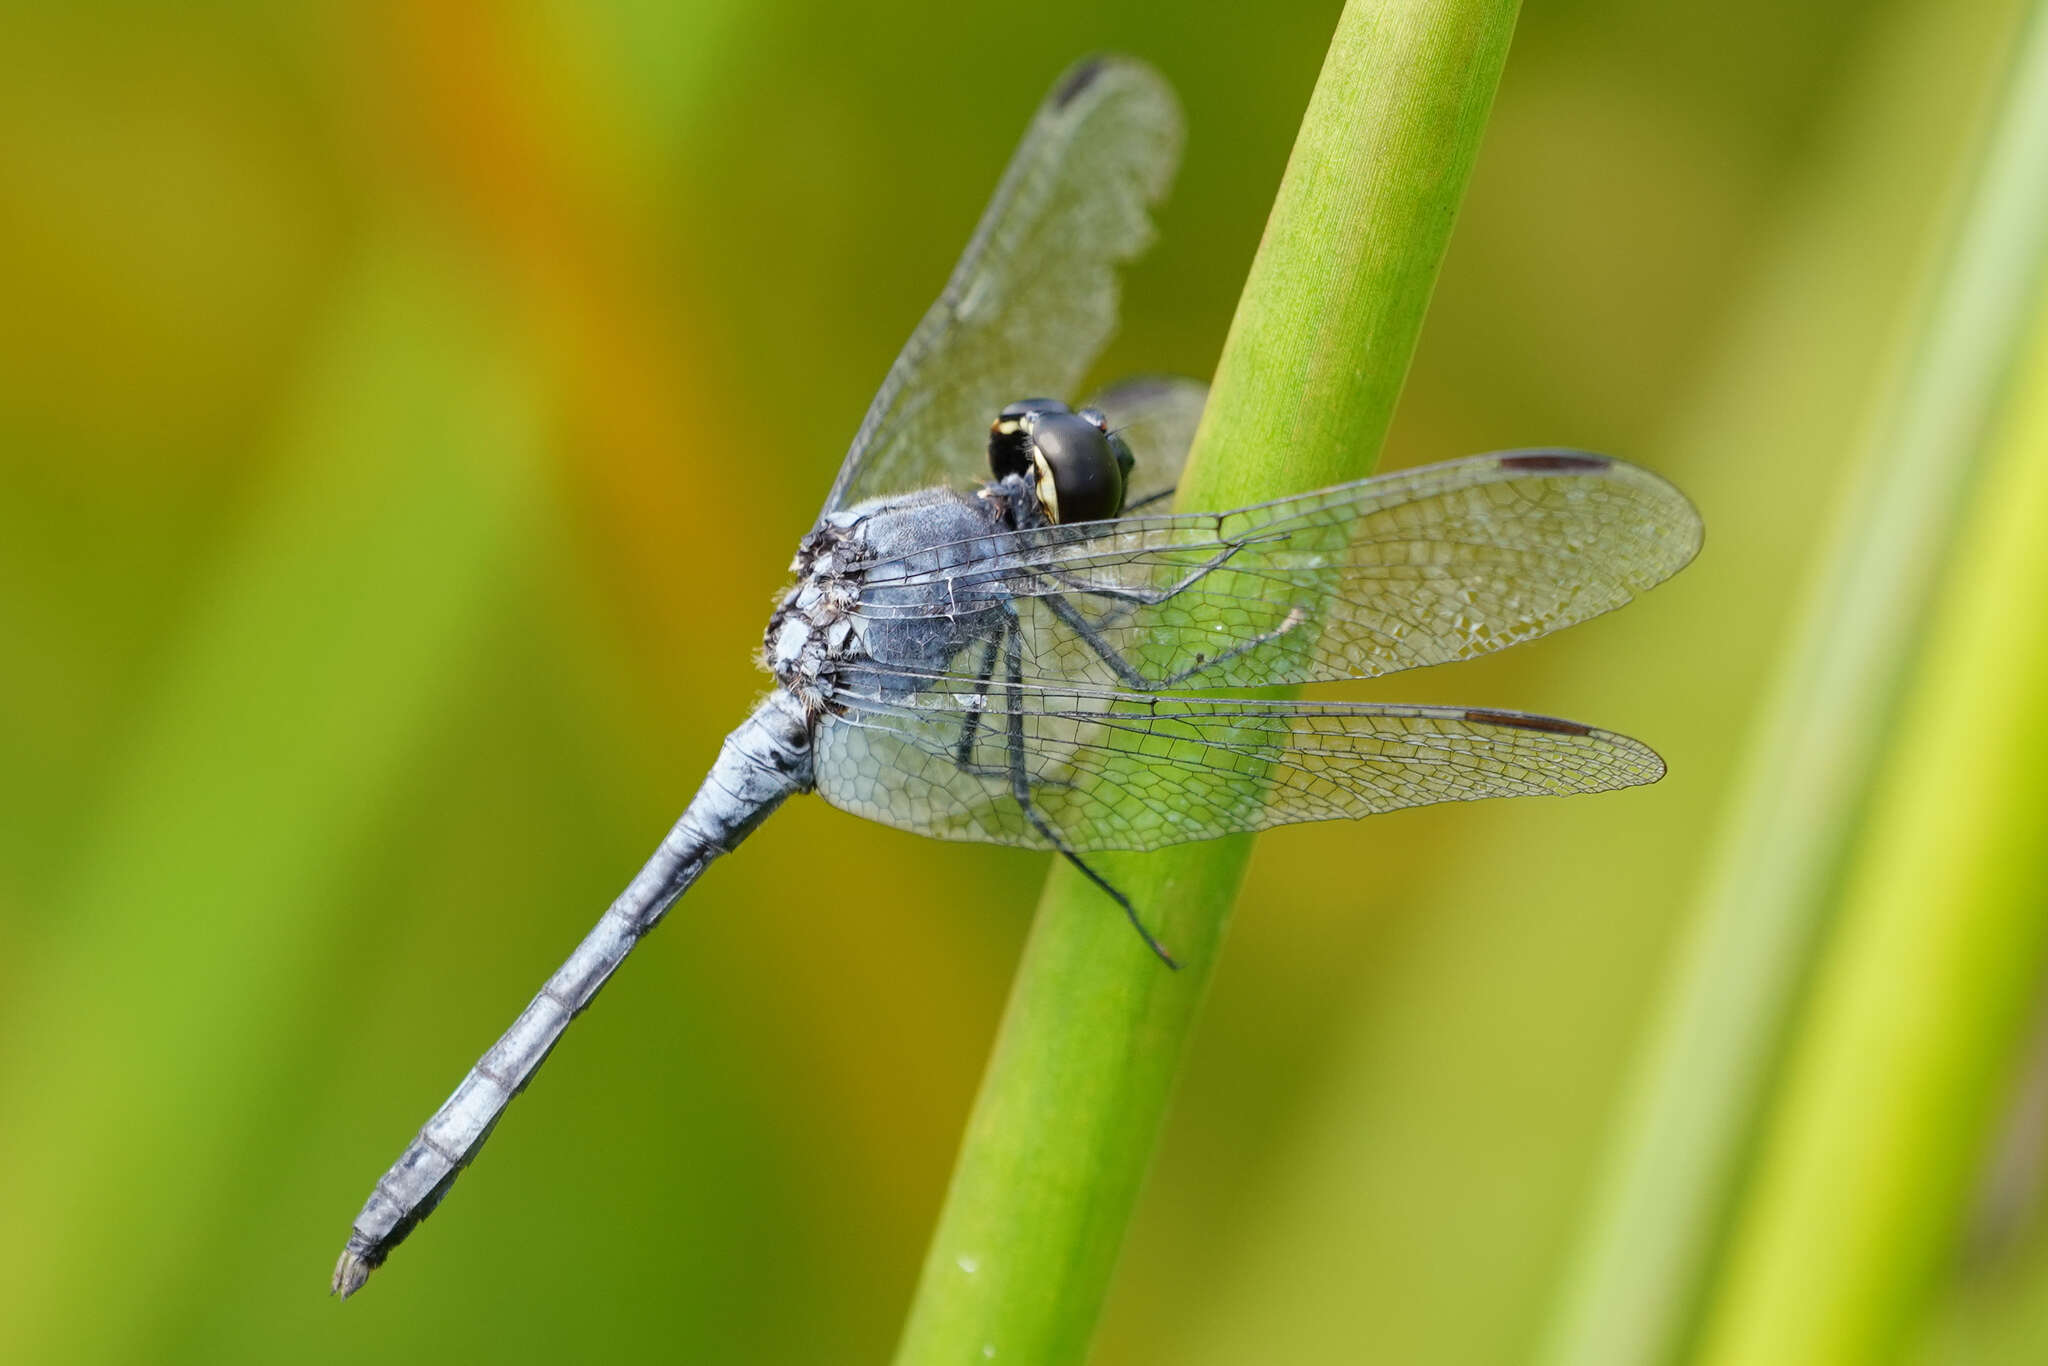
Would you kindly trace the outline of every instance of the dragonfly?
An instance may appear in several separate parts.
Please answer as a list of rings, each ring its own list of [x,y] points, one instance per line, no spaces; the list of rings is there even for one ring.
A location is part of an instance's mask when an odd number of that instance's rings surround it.
[[[382,1177],[355,1221],[331,1285],[346,1298],[439,1203],[571,1023],[680,895],[792,795],[807,792],[872,821],[929,836],[1049,849],[1085,872],[1166,966],[1174,962],[1132,902],[1087,861],[1098,850],[1145,850],[1293,822],[1349,818],[1455,799],[1599,792],[1657,781],[1665,765],[1645,744],[1577,722],[1500,709],[1248,698],[1249,689],[1378,675],[1486,654],[1614,609],[1680,570],[1699,549],[1702,523],[1688,499],[1658,475],[1612,458],[1566,449],[1516,450],[1403,471],[1221,513],[1173,513],[1168,503],[1206,402],[1195,380],[1144,379],[1113,386],[1075,408],[1053,395],[1073,394],[1115,328],[1121,267],[1146,249],[1183,144],[1180,108],[1165,81],[1139,61],[1101,56],[1069,69],[1043,102],[952,275],[887,374],[791,567],[796,579],[769,620],[762,658],[776,685],[724,742],[701,788],[637,876]]]

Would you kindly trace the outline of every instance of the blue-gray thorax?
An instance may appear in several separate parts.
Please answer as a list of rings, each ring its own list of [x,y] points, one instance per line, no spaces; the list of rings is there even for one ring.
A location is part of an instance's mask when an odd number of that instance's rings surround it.
[[[1014,475],[969,494],[942,488],[876,499],[827,514],[801,541],[791,569],[798,577],[770,619],[764,643],[764,664],[813,717],[842,711],[861,697],[895,698],[920,691],[948,668],[966,644],[987,637],[999,595],[992,592],[987,564],[996,551],[991,537],[1043,521],[1036,497],[1026,479]]]

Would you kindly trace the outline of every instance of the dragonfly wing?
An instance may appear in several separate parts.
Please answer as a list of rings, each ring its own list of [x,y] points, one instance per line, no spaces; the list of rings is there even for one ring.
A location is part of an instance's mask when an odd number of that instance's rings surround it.
[[[1576,452],[1540,451],[1485,456],[1405,471],[1218,515],[1135,516],[1120,521],[1044,527],[989,538],[993,551],[968,569],[929,574],[884,563],[868,567],[862,613],[874,618],[1008,608],[1022,623],[1025,677],[1046,685],[1080,684],[1136,691],[1207,690],[1371,676],[1482,655],[1612,610],[1677,572],[1699,549],[1702,525],[1690,502],[1663,478],[1626,463]]]
[[[1591,793],[1655,782],[1665,770],[1656,753],[1631,738],[1566,721],[1511,712],[1441,707],[1196,698],[1006,687],[999,683],[987,693],[951,682],[907,700],[872,695],[820,728],[816,753],[816,789],[834,805],[884,824],[947,839],[1049,847],[1015,801],[1012,764],[1022,769],[1038,811],[1076,851],[1143,850],[1301,821],[1356,818],[1423,804],[1494,797]],[[1011,716],[1019,736],[1013,754]]]
[[[1006,403],[1032,396],[1068,397],[1114,331],[1119,306],[1117,267],[1141,253],[1153,239],[1149,209],[1164,193],[1178,164],[1183,132],[1178,105],[1169,87],[1151,68],[1125,58],[1097,57],[1073,66],[1054,87],[1010,163],[973,237],[942,293],[914,331],[870,406],[825,503],[826,512],[872,496],[959,481],[984,469],[988,425]]]

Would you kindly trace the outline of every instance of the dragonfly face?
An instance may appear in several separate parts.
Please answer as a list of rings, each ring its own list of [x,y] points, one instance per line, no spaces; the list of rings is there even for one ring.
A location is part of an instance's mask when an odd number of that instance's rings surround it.
[[[991,427],[988,448],[990,469],[998,481],[1020,476],[1029,481],[1046,522],[1098,521],[1115,517],[1123,508],[1126,481],[1136,461],[1123,436],[1110,430],[1107,415],[1097,408],[1084,408],[1076,413],[1057,400],[1038,398],[1006,405]]]
[[[1074,394],[1116,321],[1117,269],[1150,241],[1150,215],[1177,163],[1181,124],[1170,90],[1145,66],[1097,58],[1064,75],[1040,111],[951,279],[884,379],[792,568],[798,577],[770,620],[762,658],[778,685],[723,745],[702,788],[639,875],[373,1190],[334,1274],[334,1290],[349,1295],[439,1200],[565,1030],[639,940],[714,858],[730,850],[790,795],[809,791],[870,820],[936,837],[1033,846],[1068,857],[1121,908],[1147,947],[1171,965],[1136,906],[1085,861],[1094,850],[1141,850],[1299,821],[1350,818],[1437,801],[1601,791],[1656,781],[1663,762],[1640,742],[1583,724],[1495,709],[1274,701],[1241,690],[1380,674],[1485,654],[1611,610],[1678,571],[1699,547],[1700,520],[1682,494],[1654,474],[1606,457],[1571,451],[1511,451],[1416,469],[1216,514],[1164,511],[1206,400],[1199,382],[1155,379],[1114,386],[1083,407],[1015,394]],[[983,431],[989,479],[974,488]]]

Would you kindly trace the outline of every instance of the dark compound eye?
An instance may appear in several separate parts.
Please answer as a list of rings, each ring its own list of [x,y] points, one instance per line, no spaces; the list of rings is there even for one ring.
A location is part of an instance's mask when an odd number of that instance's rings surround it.
[[[1108,417],[1101,409],[1086,407],[1076,411],[1075,415],[1091,424],[1104,433],[1107,438],[1118,465],[1126,493],[1128,492],[1130,478],[1135,462],[1131,448],[1119,433],[1111,431]]]
[[[1033,413],[1067,413],[1071,411],[1068,405],[1060,400],[1044,397],[1019,400],[1005,406],[998,419],[1017,419]]]
[[[1134,452],[1120,433],[1108,432],[1106,439],[1113,453],[1122,480],[1125,496],[1129,491],[1131,474],[1135,464]]]
[[[1003,408],[991,427],[988,446],[990,467],[994,477],[1000,479],[1013,474],[1032,474],[1033,466],[1029,437],[1026,428],[1027,420],[1040,413],[1067,414],[1070,410],[1066,404],[1051,398],[1031,398],[1012,403]]]
[[[1061,524],[1113,519],[1121,509],[1124,496],[1124,467],[1112,439],[1096,424],[1079,415],[1064,411],[1031,413],[1022,417],[1036,474],[1036,485],[1040,503],[1048,519]]]

